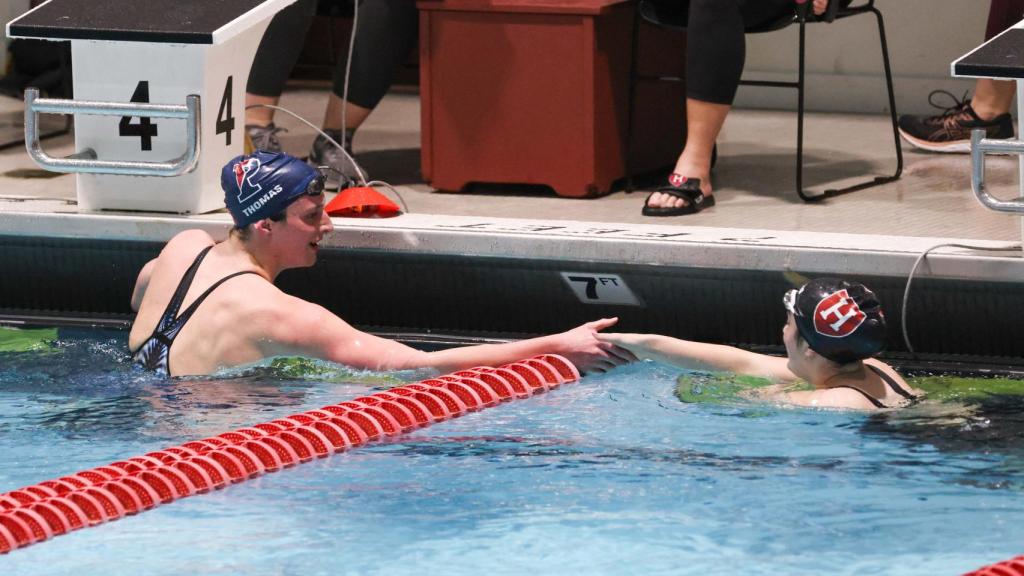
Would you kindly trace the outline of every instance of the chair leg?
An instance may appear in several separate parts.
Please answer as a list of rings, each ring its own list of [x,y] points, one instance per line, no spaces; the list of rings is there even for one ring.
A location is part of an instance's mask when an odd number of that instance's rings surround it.
[[[892,182],[900,178],[903,168],[903,162],[902,147],[898,130],[898,124],[892,75],[882,12],[872,6],[869,11],[874,13],[878,26],[890,111],[890,117],[897,160],[897,165],[894,174],[890,176],[881,176],[841,189],[828,189],[819,195],[811,196],[804,193],[801,184],[802,148],[798,142],[798,171],[797,182],[798,192],[801,198],[806,201],[814,201],[837,196]],[[802,121],[803,45],[801,36],[801,90],[800,118],[798,120],[798,138],[802,138]]]
[[[796,189],[801,199],[807,202],[823,199],[824,195],[808,195],[804,192],[802,180],[803,168],[803,138],[805,103],[805,49],[806,45],[805,30],[806,21],[801,18],[799,25],[798,82],[797,80],[798,102],[797,146]]]
[[[898,128],[898,120],[896,108],[894,90],[886,37],[882,15],[878,9],[871,7],[877,19],[885,73],[887,86],[890,109],[890,114],[895,148],[897,156],[897,167],[893,177],[888,177],[886,181],[892,181],[897,179],[901,176],[903,168],[903,163],[902,146]]]

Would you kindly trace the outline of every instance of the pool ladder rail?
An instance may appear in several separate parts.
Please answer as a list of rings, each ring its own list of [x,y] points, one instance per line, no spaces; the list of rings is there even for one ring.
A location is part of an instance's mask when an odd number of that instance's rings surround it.
[[[197,166],[201,150],[201,119],[200,96],[188,94],[184,105],[157,104],[128,102],[114,102],[40,98],[38,88],[27,88],[24,96],[25,102],[24,123],[26,148],[31,158],[40,166],[49,171],[68,173],[86,173],[149,176],[174,177],[193,171]],[[177,158],[162,162],[98,159],[95,151],[88,147],[64,158],[57,158],[49,155],[41,148],[38,117],[42,113],[73,115],[78,114],[133,117],[185,119],[185,151]]]
[[[985,159],[986,153],[1009,154],[1020,155],[1024,154],[1024,141],[1017,139],[991,139],[985,138],[986,130],[977,129],[972,131],[971,138],[971,183],[973,192],[982,205],[994,211],[1016,214],[1024,214],[1024,198],[1013,200],[1001,200],[991,195],[985,185]]]
[[[517,398],[525,398],[580,379],[577,368],[562,356],[547,354],[496,368],[479,367],[389,389],[355,399],[184,444],[0,494],[0,553],[6,553],[71,531],[124,517],[182,498],[222,487],[399,434]]]

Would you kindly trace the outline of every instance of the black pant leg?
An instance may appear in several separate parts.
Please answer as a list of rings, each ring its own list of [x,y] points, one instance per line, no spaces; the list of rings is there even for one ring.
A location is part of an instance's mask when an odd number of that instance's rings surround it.
[[[687,97],[712,103],[729,105],[733,102],[745,62],[745,31],[793,13],[793,0],[690,0],[687,33]]]
[[[686,84],[688,98],[719,104],[732,104],[744,64],[745,52],[744,28],[740,0],[691,0],[688,15],[686,61],[687,65]]]
[[[988,40],[999,34],[1018,22],[1024,17],[1024,0],[992,0],[990,6],[990,10],[986,28],[986,32],[985,39]]]
[[[395,69],[406,61],[418,38],[418,13],[414,0],[363,0],[360,4],[358,25],[352,57],[348,101],[363,108],[374,109],[390,87]],[[335,71],[333,90],[339,97],[343,96],[345,76],[345,62],[340,62]]]
[[[316,12],[316,0],[299,0],[275,15],[263,36],[251,69],[247,84],[247,92],[262,96],[278,97],[282,93],[284,85],[300,55],[308,31]]]

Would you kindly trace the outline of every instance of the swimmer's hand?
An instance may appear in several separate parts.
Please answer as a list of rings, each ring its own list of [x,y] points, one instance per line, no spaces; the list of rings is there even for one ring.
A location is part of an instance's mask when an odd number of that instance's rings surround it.
[[[814,14],[819,16],[825,12],[828,6],[828,0],[813,0],[813,10]]]
[[[599,331],[617,324],[617,318],[606,318],[584,324],[576,328],[553,336],[556,348],[552,351],[565,357],[577,367],[581,373],[594,372],[603,372],[620,365],[635,361],[636,357],[630,351],[611,342],[604,342],[599,339]]]

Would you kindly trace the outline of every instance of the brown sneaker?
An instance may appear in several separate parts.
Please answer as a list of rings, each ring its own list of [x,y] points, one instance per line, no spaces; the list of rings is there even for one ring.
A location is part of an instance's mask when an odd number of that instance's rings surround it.
[[[900,133],[906,141],[916,147],[934,152],[961,153],[970,152],[971,131],[975,129],[984,129],[988,139],[1006,139],[1013,138],[1014,134],[1012,119],[1009,113],[1002,114],[991,120],[982,120],[974,111],[966,94],[963,100],[959,100],[949,92],[942,90],[935,90],[929,96],[929,103],[936,107],[945,110],[942,114],[934,116],[902,115],[898,121]],[[933,101],[935,94],[944,94],[950,97],[954,103],[952,107],[944,108]]]
[[[282,152],[281,144],[277,134],[283,132],[287,132],[287,129],[278,127],[272,122],[266,126],[251,125],[247,124],[245,129],[254,150],[261,150],[269,152]]]

